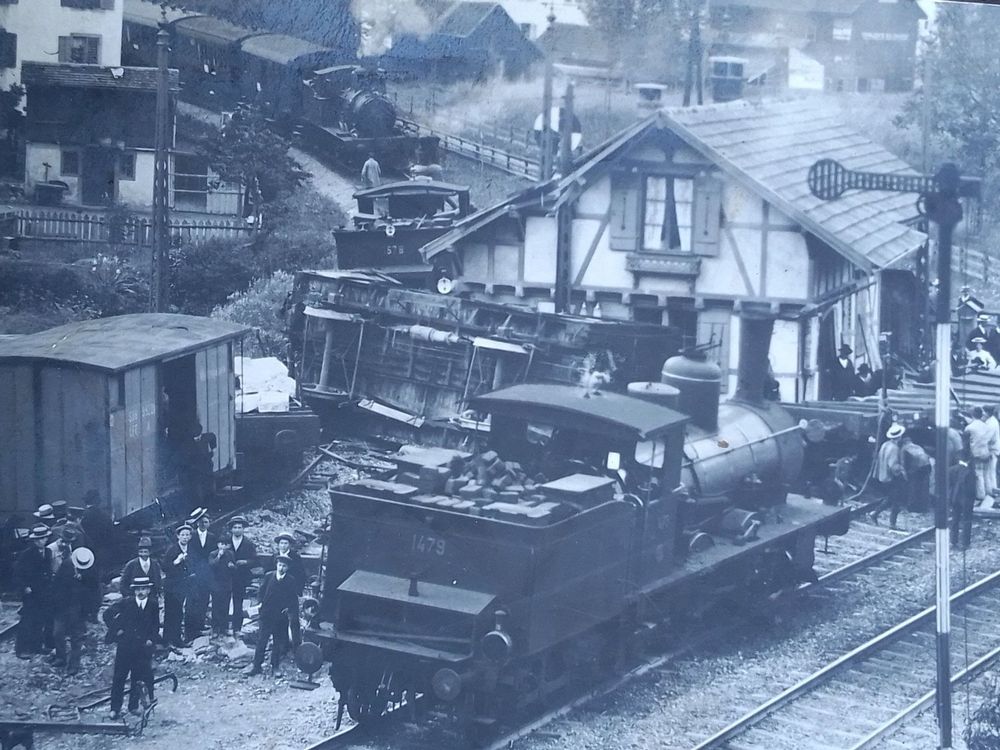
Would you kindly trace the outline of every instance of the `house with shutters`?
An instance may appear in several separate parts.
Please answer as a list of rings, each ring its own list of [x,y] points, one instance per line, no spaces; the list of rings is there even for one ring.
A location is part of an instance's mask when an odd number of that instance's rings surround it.
[[[911,355],[920,342],[917,261],[927,245],[913,195],[849,191],[838,201],[824,202],[812,196],[807,186],[807,169],[820,158],[834,158],[849,168],[886,172],[911,172],[909,166],[843,123],[839,112],[825,109],[820,98],[791,101],[734,102],[659,111],[592,149],[563,174],[463,219],[453,229],[423,247],[421,253],[438,275],[454,277],[454,293],[552,311],[557,301],[569,299],[565,309],[576,314],[673,325],[681,329],[689,343],[701,346],[722,366],[730,393],[735,387],[741,314],[758,311],[777,318],[770,350],[772,368],[786,402],[827,396],[824,370],[842,342],[852,346],[857,361],[879,368],[879,334],[891,330],[896,351]]]
[[[115,66],[120,65],[123,0],[0,0],[0,89],[7,89],[13,84],[21,82],[21,70],[23,61],[35,61]]]

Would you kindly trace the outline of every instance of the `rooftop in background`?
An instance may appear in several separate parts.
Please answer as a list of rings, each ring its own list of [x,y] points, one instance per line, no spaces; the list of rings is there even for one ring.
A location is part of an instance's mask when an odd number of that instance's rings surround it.
[[[284,65],[292,62],[302,57],[332,53],[332,50],[302,39],[284,34],[263,34],[246,39],[242,46],[243,52]]]
[[[157,86],[157,69],[140,67],[106,67],[95,65],[68,63],[46,63],[25,61],[22,66],[22,82],[26,87],[41,86],[149,91],[155,91]],[[173,69],[168,71],[171,90],[179,92],[179,75],[177,70]]]
[[[250,331],[246,327],[215,319],[186,315],[158,313],[127,315],[76,322],[5,341],[0,354],[0,363],[43,361],[94,368],[109,372],[116,372],[147,363],[174,357],[220,342],[241,337]]]
[[[926,240],[925,234],[903,225],[918,218],[915,195],[874,191],[848,191],[837,201],[823,201],[810,194],[806,177],[811,164],[822,158],[834,158],[849,169],[891,173],[914,173],[912,167],[845,124],[840,114],[815,97],[787,101],[735,102],[686,108],[668,108],[660,111],[663,124],[751,190],[763,196],[840,253],[863,266],[887,268],[921,246]]]
[[[441,16],[435,24],[434,33],[462,37],[469,36],[499,4],[494,2],[470,2],[465,1],[456,3]]]
[[[183,30],[185,37],[215,45],[222,44],[236,44],[251,37],[267,33],[266,31],[256,31],[247,27],[234,24],[221,19],[206,15],[193,15],[176,21],[174,25],[178,29]]]
[[[154,28],[158,27],[162,17],[160,5],[146,0],[124,0],[123,18],[127,22]],[[168,7],[166,11],[166,19],[169,24],[182,19],[196,16],[200,14],[178,8]]]

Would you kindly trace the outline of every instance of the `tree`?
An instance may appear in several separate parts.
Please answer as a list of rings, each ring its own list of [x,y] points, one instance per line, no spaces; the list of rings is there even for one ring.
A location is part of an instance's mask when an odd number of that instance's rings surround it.
[[[211,167],[223,180],[243,184],[247,201],[247,209],[256,217],[261,217],[266,205],[282,198],[297,187],[309,176],[289,154],[290,142],[273,130],[259,108],[240,105],[223,127],[216,133],[212,134],[202,147]]]
[[[589,22],[604,38],[612,54],[617,56],[615,62],[628,72],[629,77],[648,75],[675,80],[679,77],[679,67],[682,63],[690,21],[693,0],[584,0],[584,10]]]
[[[294,275],[280,271],[269,277],[256,280],[247,290],[233,293],[224,304],[216,307],[211,313],[211,317],[230,321],[252,327],[256,333],[245,342],[245,356],[256,357],[275,356],[287,361],[288,351],[288,338],[286,334],[285,306],[293,287]]]
[[[25,89],[18,84],[12,84],[7,90],[0,90],[0,165],[5,165],[0,170],[0,174],[6,174],[10,176],[18,176],[18,169],[21,159],[20,148],[25,122],[25,116],[18,108],[24,96]]]
[[[966,728],[964,738],[969,750],[996,750],[1000,745],[1000,685],[995,677],[990,680],[984,701],[974,713]]]

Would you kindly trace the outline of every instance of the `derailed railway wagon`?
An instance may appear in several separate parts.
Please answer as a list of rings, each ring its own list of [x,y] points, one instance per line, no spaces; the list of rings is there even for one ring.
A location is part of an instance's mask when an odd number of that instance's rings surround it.
[[[397,455],[397,470],[382,478],[331,487],[332,519],[319,620],[309,633],[331,661],[330,675],[350,715],[360,722],[378,717],[392,704],[423,694],[432,702],[451,709],[469,732],[544,698],[600,664],[609,668],[640,641],[651,625],[701,609],[721,595],[754,599],[811,577],[816,535],[846,533],[850,511],[788,492],[802,465],[803,429],[780,406],[762,400],[770,327],[746,324],[739,392],[719,407],[720,371],[702,359],[674,356],[663,366],[664,388],[635,388],[644,398],[566,384],[518,384],[473,398],[473,407],[491,415],[489,436],[466,451],[405,446]]]
[[[40,505],[61,499],[75,504],[91,489],[99,493],[104,510],[116,520],[150,511],[156,500],[179,488],[185,481],[183,462],[178,461],[181,420],[191,428],[185,439],[210,433],[216,437],[210,473],[218,477],[235,469],[235,441],[233,347],[248,330],[233,323],[194,316],[167,314],[136,314],[77,322],[4,341],[0,351],[0,413],[4,414],[4,429],[0,430],[0,515],[31,513]]]

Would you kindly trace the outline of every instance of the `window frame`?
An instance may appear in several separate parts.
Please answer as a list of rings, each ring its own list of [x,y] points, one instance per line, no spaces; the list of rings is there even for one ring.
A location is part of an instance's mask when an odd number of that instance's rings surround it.
[[[80,178],[82,154],[80,150],[76,149],[60,149],[60,166],[59,173],[61,177],[71,177]],[[73,171],[66,171],[66,156],[70,156],[75,160],[76,164]]]
[[[639,234],[637,251],[641,253],[695,256],[692,233],[695,180],[693,176],[678,174],[665,174],[653,172],[641,174],[639,213]],[[664,207],[662,224],[660,226],[661,245],[658,247],[646,245],[647,229],[654,225],[648,224],[649,208],[649,185],[651,180],[664,180]],[[684,180],[690,183],[689,192],[690,200],[679,203],[677,180]],[[679,205],[686,205],[686,220],[679,209]],[[685,235],[687,239],[687,248],[685,248]]]
[[[136,181],[136,173],[137,153],[134,151],[124,151],[117,156],[116,163],[116,176],[119,181]],[[130,163],[130,169],[123,168]]]
[[[96,34],[72,33],[59,36],[59,62],[63,64],[82,64],[99,65],[101,60],[102,35]],[[74,51],[77,44],[82,45],[82,60],[73,60]],[[88,54],[91,50],[92,42],[94,55],[92,61],[88,59]]]

